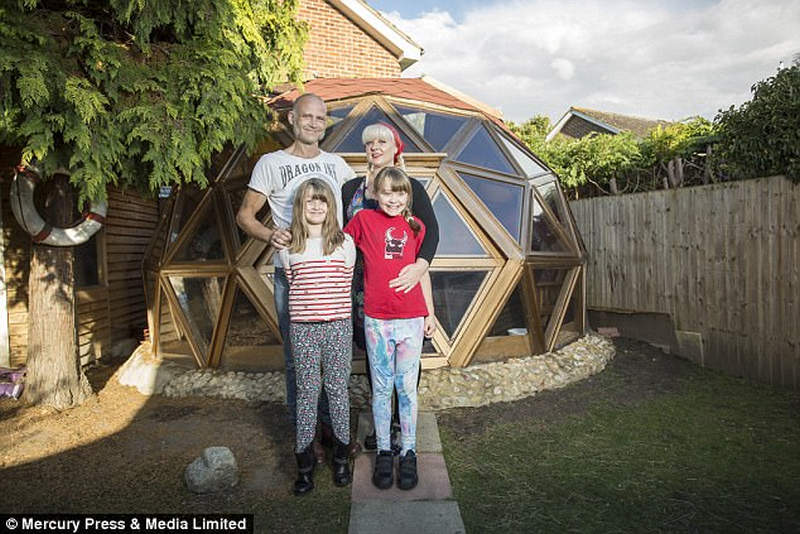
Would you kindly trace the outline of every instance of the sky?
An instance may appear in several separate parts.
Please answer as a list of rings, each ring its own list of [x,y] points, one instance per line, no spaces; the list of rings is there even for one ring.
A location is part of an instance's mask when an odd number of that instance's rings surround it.
[[[502,111],[506,119],[520,122],[540,113],[556,121],[572,106],[588,108],[658,119],[677,120],[699,115],[712,120],[718,111],[751,99],[750,86],[775,73],[781,61],[787,67],[800,52],[800,0],[463,0],[366,0],[425,50],[421,60],[403,72],[403,76],[428,75]]]

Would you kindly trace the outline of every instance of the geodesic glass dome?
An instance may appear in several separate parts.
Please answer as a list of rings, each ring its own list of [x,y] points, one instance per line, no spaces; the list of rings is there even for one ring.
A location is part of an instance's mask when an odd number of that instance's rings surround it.
[[[435,336],[424,344],[423,367],[455,366],[544,352],[577,338],[585,330],[585,252],[567,204],[554,174],[508,131],[500,120],[448,94],[446,99],[428,87],[398,94],[391,82],[405,86],[422,80],[385,80],[385,90],[333,97],[309,81],[305,90],[318,93],[328,102],[330,122],[321,148],[341,155],[361,177],[367,169],[361,138],[363,127],[382,120],[395,126],[404,140],[406,171],[425,185],[440,226],[440,244],[430,269],[438,324]],[[210,185],[204,192],[191,187],[178,191],[167,203],[157,234],[150,245],[144,266],[151,336],[158,354],[168,357],[193,356],[197,365],[235,369],[272,369],[282,367],[281,339],[273,305],[271,247],[244,235],[235,224],[235,215],[241,203],[257,155],[249,159],[241,148],[220,153],[209,172]],[[283,127],[262,151],[272,150],[291,144],[290,129]],[[273,103],[277,111],[285,113],[298,93],[292,91]],[[266,204],[259,218],[265,222],[271,218]],[[363,369],[362,356],[357,354],[354,369]]]

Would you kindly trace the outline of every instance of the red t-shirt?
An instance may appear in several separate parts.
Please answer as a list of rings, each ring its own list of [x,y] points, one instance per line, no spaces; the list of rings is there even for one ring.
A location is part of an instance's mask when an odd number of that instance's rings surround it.
[[[370,317],[380,319],[393,319],[423,317],[428,314],[420,283],[407,293],[389,287],[389,281],[397,277],[402,268],[415,262],[425,234],[424,224],[415,217],[421,228],[416,236],[406,220],[400,215],[391,217],[379,210],[364,209],[358,212],[343,230],[353,237],[355,244],[362,252],[364,264],[364,313]]]

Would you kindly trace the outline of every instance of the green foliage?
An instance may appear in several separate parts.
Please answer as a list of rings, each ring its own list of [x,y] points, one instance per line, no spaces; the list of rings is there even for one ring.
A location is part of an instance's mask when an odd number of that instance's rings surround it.
[[[227,143],[243,143],[250,149],[266,135],[271,116],[264,100],[274,83],[299,80],[302,67],[302,50],[307,28],[295,18],[296,0],[108,0],[100,2],[20,0],[0,10],[0,142],[23,146],[23,164],[36,159],[46,175],[59,168],[67,168],[82,200],[104,198],[107,184],[131,185],[141,189],[155,190],[160,186],[191,182],[205,185],[204,170],[213,154]]]
[[[752,86],[753,98],[737,108],[733,106],[720,112],[715,119],[715,124],[720,136],[718,144],[715,148],[715,161],[720,171],[734,178],[746,178],[779,174],[784,174],[795,183],[800,183],[800,61],[796,61],[793,66],[781,69],[774,75]]]
[[[641,147],[645,167],[658,163],[664,163],[676,157],[688,158],[705,147],[714,136],[713,125],[710,121],[701,117],[694,117],[685,121],[673,123],[666,126],[659,125],[649,132],[648,136],[642,140]]]
[[[544,115],[536,115],[519,125],[513,122],[507,123],[510,129],[535,152],[545,142],[545,138],[551,127],[550,118]]]
[[[591,183],[601,186],[608,183],[612,178],[622,177],[637,167],[642,157],[637,140],[631,133],[625,132],[617,135],[605,134],[594,134],[579,139],[557,138],[546,144],[542,153],[545,160],[558,174],[564,186],[572,188]]]

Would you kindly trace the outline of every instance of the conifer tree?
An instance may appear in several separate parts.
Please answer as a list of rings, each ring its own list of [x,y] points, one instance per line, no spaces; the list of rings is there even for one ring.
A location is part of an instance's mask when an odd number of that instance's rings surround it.
[[[35,162],[45,176],[66,168],[79,202],[104,199],[108,185],[130,186],[142,190],[156,190],[161,186],[193,182],[203,186],[210,157],[227,143],[242,144],[252,149],[266,133],[271,118],[263,99],[277,82],[299,80],[306,29],[295,17],[297,0],[5,0],[0,6],[0,144],[21,147],[21,165]],[[29,308],[30,321],[47,321],[47,336],[31,331],[28,358],[28,400],[64,408],[81,402],[88,388],[75,362],[75,325],[66,320],[53,324],[52,311],[61,307],[74,317],[71,250],[33,245],[28,302],[35,308],[52,299],[49,312]],[[70,347],[60,349],[41,337],[62,340],[72,338]]]

